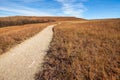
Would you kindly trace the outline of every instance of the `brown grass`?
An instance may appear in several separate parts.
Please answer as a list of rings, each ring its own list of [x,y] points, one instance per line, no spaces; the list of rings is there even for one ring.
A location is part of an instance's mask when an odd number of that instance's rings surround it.
[[[67,23],[61,24],[55,27],[54,30],[54,37],[52,43],[51,41],[51,46],[45,58],[45,62],[43,64],[43,70],[36,74],[35,79],[38,80],[120,80],[120,20],[104,20],[100,20],[98,21],[89,21],[85,23]]]
[[[9,49],[17,44],[18,44],[27,39],[31,37],[42,30],[44,28],[51,24],[52,23],[48,23],[44,24],[46,23],[42,24],[43,23],[39,24],[41,23],[37,24],[32,24],[20,26],[16,26],[8,27],[0,28],[0,55],[9,50]]]
[[[50,22],[63,21],[67,21],[67,20],[71,21],[72,20],[76,21],[80,20],[78,21],[82,20],[86,20],[84,19],[72,17],[42,17],[28,16],[14,16],[12,17],[0,17],[0,27],[10,26],[19,25],[27,24],[31,24],[35,23],[33,24],[38,23],[43,23]]]

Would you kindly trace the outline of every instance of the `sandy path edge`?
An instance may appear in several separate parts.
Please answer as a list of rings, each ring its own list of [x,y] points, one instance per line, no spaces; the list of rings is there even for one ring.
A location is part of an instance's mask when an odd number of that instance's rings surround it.
[[[34,75],[37,71],[38,67],[42,66],[39,64],[42,63],[47,50],[48,50],[49,46],[50,43],[52,39],[53,33],[52,28],[53,30],[54,25],[50,25],[52,26],[49,26],[42,31],[38,33],[38,34],[27,40],[15,47],[11,49],[11,50],[0,56],[0,80],[34,80]]]

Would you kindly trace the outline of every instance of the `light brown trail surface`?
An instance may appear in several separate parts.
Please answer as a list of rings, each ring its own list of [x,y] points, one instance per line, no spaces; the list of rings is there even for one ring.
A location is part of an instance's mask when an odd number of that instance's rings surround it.
[[[43,59],[49,47],[49,45],[52,39],[53,33],[52,28],[53,30],[54,25],[50,25],[52,26],[49,26],[42,31],[38,33],[38,34],[27,40],[15,47],[11,49],[11,50],[0,56],[0,80],[34,80],[34,76],[37,71],[38,67],[40,67],[42,65]]]

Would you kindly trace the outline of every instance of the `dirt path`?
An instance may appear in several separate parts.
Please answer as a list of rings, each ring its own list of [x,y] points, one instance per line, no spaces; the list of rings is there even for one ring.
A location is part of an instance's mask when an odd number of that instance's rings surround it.
[[[37,71],[38,67],[42,66],[39,64],[43,62],[43,58],[46,53],[47,49],[48,50],[50,42],[51,42],[53,34],[52,29],[54,26],[55,25],[50,25],[52,26],[49,26],[39,33],[33,37],[25,41],[14,48],[12,49],[8,52],[0,56],[0,80],[34,80],[34,75]]]

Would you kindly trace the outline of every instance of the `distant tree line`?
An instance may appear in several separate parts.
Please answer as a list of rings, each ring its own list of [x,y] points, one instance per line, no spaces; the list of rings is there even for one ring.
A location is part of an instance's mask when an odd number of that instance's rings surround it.
[[[0,17],[0,27],[10,26],[19,25],[29,24],[38,23],[45,23],[49,22],[62,21],[85,21],[85,19],[73,17],[43,17],[29,16],[12,16],[10,17]]]
[[[0,27],[9,26],[19,25],[30,24],[37,23],[41,23],[54,22],[54,20],[53,20],[45,19],[47,20],[41,19],[12,19],[14,20],[10,19],[2,19],[4,20],[0,19]]]

